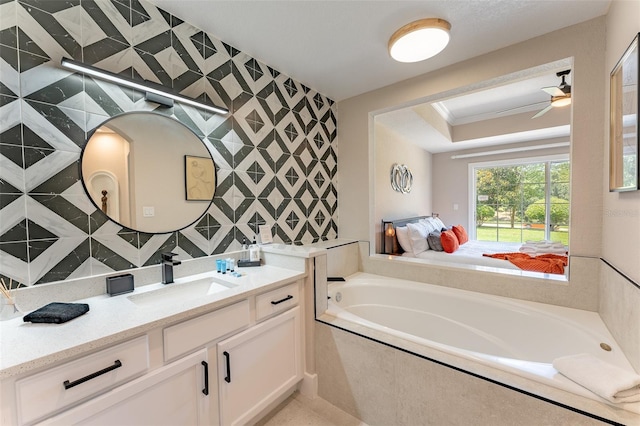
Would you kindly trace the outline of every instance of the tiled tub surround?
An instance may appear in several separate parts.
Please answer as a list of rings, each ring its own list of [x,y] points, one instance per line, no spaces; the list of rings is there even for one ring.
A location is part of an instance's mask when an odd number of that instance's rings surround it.
[[[603,424],[599,421],[574,411],[578,410],[601,418],[624,424],[636,424],[640,422],[638,415],[531,380],[522,376],[392,336],[369,327],[322,314],[321,308],[316,325],[316,365],[319,381],[318,395],[369,424],[532,424]],[[451,275],[460,279],[448,282],[442,275],[451,268],[420,268],[405,264],[403,268],[393,262],[385,269],[379,261],[362,256],[360,270],[381,275],[393,275],[414,281],[428,282],[432,277],[440,286],[479,291],[479,287],[488,286],[488,293],[554,304],[565,299],[563,288],[568,284],[534,279],[528,284],[539,290],[537,294],[513,288],[490,282],[481,271],[465,271]],[[627,324],[622,335],[613,331],[612,324],[600,308],[601,317],[631,362],[635,352],[626,347],[637,341],[637,328],[632,322],[624,320],[629,312],[637,312],[637,306],[631,306],[619,313],[612,307],[620,305],[611,301],[609,315]],[[578,258],[579,264],[574,279],[585,273],[599,273],[599,260]],[[597,300],[597,294],[573,303],[580,308],[593,312],[591,300]],[[627,281],[621,282],[619,277],[610,277],[609,287],[622,284],[632,287]],[[360,252],[368,253],[367,243],[360,243]],[[637,299],[631,296],[630,305]],[[634,334],[631,339],[624,335]]]
[[[640,372],[640,283],[634,282],[612,267],[610,263],[603,260],[601,267],[601,278],[599,304],[599,312],[603,320],[621,347],[636,370]]]
[[[238,250],[243,237],[252,238],[259,223],[271,225],[275,242],[300,244],[337,237],[337,167],[336,106],[333,101],[202,31],[142,0],[73,0],[62,2],[39,0],[1,0],[0,13],[0,275],[25,286],[97,275],[160,263],[160,251],[176,251],[183,260]],[[210,147],[216,164],[218,184],[212,207],[197,224],[176,233],[154,235],[134,232],[111,223],[87,198],[78,177],[78,160],[88,134],[108,118],[126,111],[154,110],[172,116],[191,128]],[[125,76],[150,80],[200,100],[229,108],[230,115],[214,115],[176,103],[172,109],[144,101],[142,94],[59,68],[60,58],[67,57]]]
[[[593,400],[593,408],[606,403],[616,410],[626,410],[639,415],[636,420],[640,421],[640,403],[628,404],[611,404],[557,373],[550,365],[555,358],[580,353],[589,353],[604,361],[634,373],[632,367],[597,313],[486,295],[363,273],[358,273],[348,277],[346,282],[329,283],[330,302],[327,314],[335,318],[390,334],[386,342],[395,343],[408,340],[460,358],[465,361],[477,362],[495,369],[504,371]],[[604,351],[599,345],[603,342],[613,347],[610,352]]]
[[[318,395],[339,408],[371,425],[522,425],[567,425],[638,424],[638,416],[628,412],[621,412],[604,405],[594,409],[592,402],[568,393],[539,385],[531,386],[533,382],[470,362],[462,362],[455,357],[409,344],[401,348],[396,341],[387,344],[383,335],[363,329],[345,328],[316,322],[316,352],[318,379]],[[600,416],[603,420],[577,413],[575,409]]]

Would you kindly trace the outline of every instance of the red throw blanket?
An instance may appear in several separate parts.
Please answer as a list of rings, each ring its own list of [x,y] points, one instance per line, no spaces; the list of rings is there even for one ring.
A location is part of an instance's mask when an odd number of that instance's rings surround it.
[[[483,254],[483,256],[500,259],[507,260],[521,269],[529,271],[558,274],[564,274],[564,268],[568,263],[568,257],[566,256],[554,254],[544,254],[536,256],[535,257],[525,253],[517,252],[515,253],[507,253]]]

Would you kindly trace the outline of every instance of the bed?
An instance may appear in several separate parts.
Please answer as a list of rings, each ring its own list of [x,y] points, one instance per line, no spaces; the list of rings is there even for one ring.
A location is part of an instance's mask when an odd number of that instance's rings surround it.
[[[486,256],[502,253],[520,253],[525,246],[521,243],[499,242],[470,240],[459,246],[454,252],[450,253],[428,249],[414,253],[410,248],[406,252],[399,241],[401,230],[409,224],[414,224],[423,220],[431,220],[438,216],[420,216],[396,220],[382,220],[382,253],[398,255],[405,257],[415,258],[438,262],[442,262],[517,270],[523,270],[510,261]]]

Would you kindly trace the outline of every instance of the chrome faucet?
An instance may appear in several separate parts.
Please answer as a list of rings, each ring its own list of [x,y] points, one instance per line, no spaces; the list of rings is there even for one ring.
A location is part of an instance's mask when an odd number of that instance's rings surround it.
[[[165,252],[167,253],[161,253],[162,259],[162,284],[169,284],[174,282],[173,267],[182,263],[179,261],[171,259],[178,254],[174,253],[171,253]]]

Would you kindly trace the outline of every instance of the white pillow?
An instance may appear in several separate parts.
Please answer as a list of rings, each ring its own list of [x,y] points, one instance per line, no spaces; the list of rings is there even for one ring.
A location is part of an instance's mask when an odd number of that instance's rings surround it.
[[[429,249],[427,238],[429,231],[424,223],[416,222],[418,223],[410,223],[406,225],[408,229],[414,256],[417,255]]]
[[[442,220],[438,217],[433,217],[435,218],[432,218],[438,227],[438,230],[441,230],[442,228],[446,228],[446,227]]]
[[[420,220],[420,222],[424,223],[427,228],[429,234],[430,233],[436,231],[440,231],[441,229],[431,216]]]
[[[413,253],[413,249],[411,245],[411,239],[410,241],[408,230],[406,226],[401,227],[397,227],[395,228],[397,240],[401,247],[404,251],[409,253]]]

